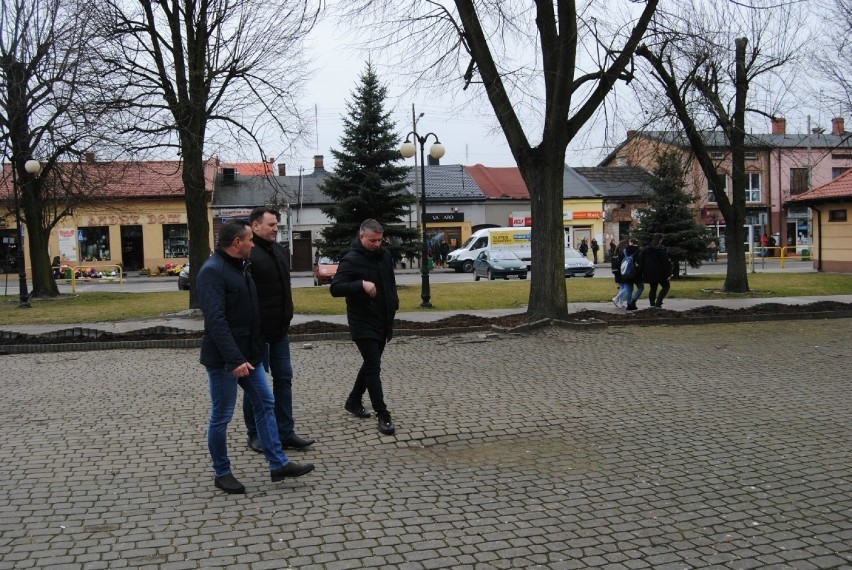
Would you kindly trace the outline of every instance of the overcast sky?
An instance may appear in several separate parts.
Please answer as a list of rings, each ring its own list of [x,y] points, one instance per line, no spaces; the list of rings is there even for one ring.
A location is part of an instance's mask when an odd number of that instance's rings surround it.
[[[382,53],[359,52],[353,46],[353,40],[334,26],[330,17],[322,20],[309,37],[308,50],[314,72],[305,92],[303,104],[310,109],[308,118],[315,133],[310,142],[295,155],[281,158],[278,162],[286,162],[288,174],[297,172],[299,167],[312,171],[314,154],[324,155],[326,168],[334,169],[334,161],[329,149],[340,148],[339,140],[342,134],[342,116],[346,114],[346,102],[357,85],[368,58],[372,58],[381,82],[389,88],[386,109],[391,110],[401,138],[412,130],[412,103],[417,114],[424,113],[418,124],[418,133],[435,132],[447,150],[441,164],[482,164],[493,167],[516,165],[489,103],[485,101],[474,107],[459,108],[466,95],[459,80],[455,88],[442,93],[435,93],[426,88],[414,91],[402,74],[395,73]],[[632,92],[621,84],[615,88],[620,95],[618,104],[610,105],[606,119],[599,117],[591,121],[567,148],[566,163],[571,166],[594,166],[617,144],[624,140],[627,129],[641,128],[641,119],[630,111]],[[811,115],[811,126],[830,128],[832,117],[840,113],[818,102],[820,95],[803,104],[791,105],[785,114],[789,133],[806,133],[808,116]],[[769,120],[756,116],[750,118],[752,132],[770,132]],[[428,46],[424,46],[424,58],[429,57]],[[852,117],[847,117],[847,130],[852,122]]]

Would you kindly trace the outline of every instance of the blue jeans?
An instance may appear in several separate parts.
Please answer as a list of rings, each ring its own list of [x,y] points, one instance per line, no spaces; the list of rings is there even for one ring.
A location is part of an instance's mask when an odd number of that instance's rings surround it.
[[[386,344],[385,340],[363,339],[355,339],[355,343],[361,354],[363,362],[347,401],[354,403],[361,403],[364,391],[368,392],[373,410],[380,416],[388,411],[383,398],[383,392],[381,380],[381,359]]]
[[[227,427],[232,417],[236,403],[238,385],[244,389],[244,399],[249,399],[257,410],[262,411],[258,415],[258,434],[271,470],[279,469],[289,463],[289,459],[283,451],[273,415],[273,398],[262,368],[257,367],[247,377],[237,378],[228,370],[215,368],[207,368],[208,380],[211,402],[211,411],[208,429],[208,446],[211,456],[214,473],[217,478],[231,473],[231,466],[227,451]]]
[[[633,283],[622,283],[620,286],[619,292],[616,297],[619,301],[626,303],[630,303],[631,301],[633,289]]]
[[[274,400],[274,414],[280,441],[290,437],[295,435],[292,407],[292,382],[293,372],[290,351],[289,337],[285,336],[277,342],[266,344],[263,366],[266,371],[272,373],[272,392]],[[249,439],[256,439],[258,435],[254,412],[250,401],[243,399],[243,414]]]

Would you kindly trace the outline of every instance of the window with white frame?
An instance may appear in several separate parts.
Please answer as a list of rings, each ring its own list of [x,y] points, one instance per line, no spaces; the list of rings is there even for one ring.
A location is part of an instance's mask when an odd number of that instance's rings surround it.
[[[746,174],[746,202],[761,202],[761,173],[755,172],[750,172]]]
[[[717,173],[715,179],[709,179],[708,184],[707,201],[711,203],[717,203],[717,194],[724,194],[726,191],[726,175],[723,173]]]

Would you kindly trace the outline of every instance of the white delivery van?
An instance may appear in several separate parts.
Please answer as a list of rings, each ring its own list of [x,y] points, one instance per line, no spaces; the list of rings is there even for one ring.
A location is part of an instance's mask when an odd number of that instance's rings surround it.
[[[531,263],[531,227],[500,227],[482,229],[474,232],[464,245],[448,254],[448,266],[458,272],[473,272],[473,262],[481,252],[496,250],[511,250],[530,267]]]

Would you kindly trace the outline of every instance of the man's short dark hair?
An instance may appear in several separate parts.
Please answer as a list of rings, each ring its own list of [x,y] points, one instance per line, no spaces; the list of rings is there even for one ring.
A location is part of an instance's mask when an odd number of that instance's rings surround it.
[[[261,206],[253,209],[250,214],[249,219],[249,223],[252,223],[257,220],[263,217],[266,212],[276,217],[276,221],[280,222],[280,212],[272,207],[266,206]]]
[[[244,220],[232,220],[222,225],[219,230],[217,245],[222,248],[228,248],[236,238],[244,236],[246,232],[246,228],[250,228],[249,223]]]
[[[383,228],[379,222],[374,219],[366,219],[361,225],[359,230],[359,234],[363,234],[369,232],[379,233],[383,234],[384,232]]]
[[[663,237],[663,233],[654,233],[652,237],[652,245],[660,245],[662,241]]]

